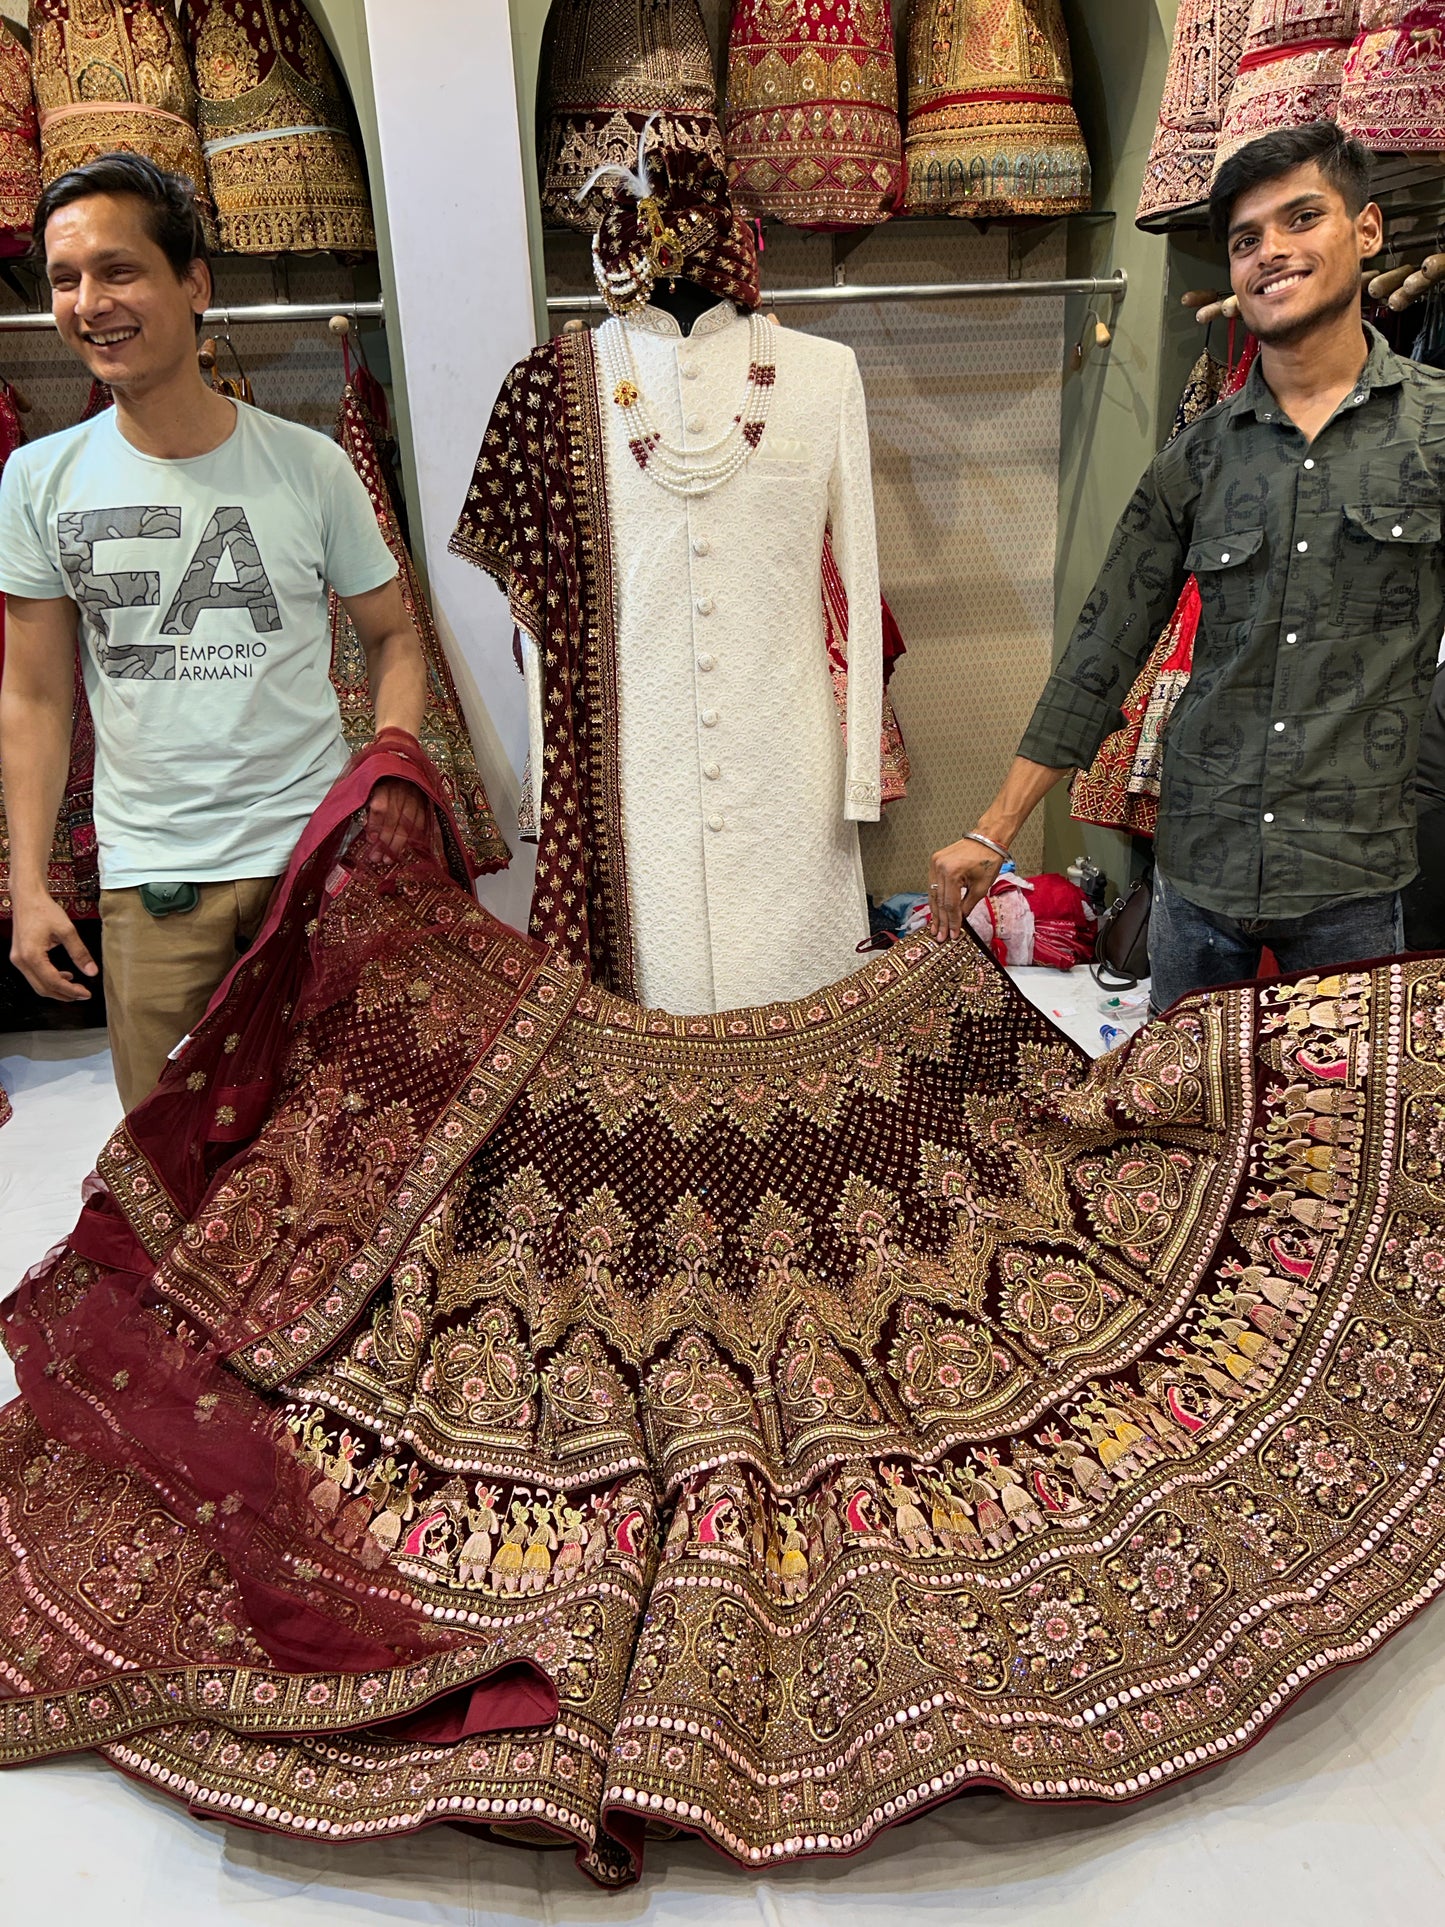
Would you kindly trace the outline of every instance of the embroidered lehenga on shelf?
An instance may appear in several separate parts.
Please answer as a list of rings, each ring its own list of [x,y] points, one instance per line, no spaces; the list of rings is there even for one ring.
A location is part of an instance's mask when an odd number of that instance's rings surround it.
[[[6,21],[0,18],[0,258],[23,254],[30,246],[32,214],[41,189],[39,153],[39,126],[32,85],[30,54]]]
[[[301,0],[186,0],[182,17],[196,72],[205,163],[224,249],[238,253],[332,250],[345,254],[375,253],[376,241],[370,202],[340,78],[321,34]]]
[[[39,111],[42,175],[46,182],[111,150],[139,151],[167,171],[178,173],[194,183],[200,211],[214,242],[213,216],[197,127],[198,99],[174,10],[156,0],[31,0],[30,19],[34,89]]]
[[[1245,1748],[1317,1676],[1370,1653],[1445,1580],[1445,974],[1429,959],[1196,996],[1092,1067],[975,947],[916,940],[874,959],[851,981],[800,1003],[690,1020],[640,1010],[491,919],[430,855],[390,865],[343,838],[376,776],[428,777],[403,747],[344,777],[309,831],[267,929],[161,1084],[107,1146],[74,1235],[22,1284],[3,1321],[23,1393],[0,1417],[0,1760],[14,1764],[87,1748],[205,1816],[338,1841],[457,1821],[520,1842],[574,1844],[583,1869],[608,1886],[636,1877],[649,1831],[693,1831],[747,1867],[858,1850],[882,1829],[975,1784],[1038,1800],[1126,1800]]]

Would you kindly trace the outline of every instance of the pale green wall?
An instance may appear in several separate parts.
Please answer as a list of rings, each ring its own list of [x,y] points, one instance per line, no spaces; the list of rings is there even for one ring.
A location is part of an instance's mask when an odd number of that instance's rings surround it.
[[[1107,356],[1064,380],[1056,642],[1061,651],[1095,579],[1119,514],[1169,429],[1189,370],[1203,346],[1202,332],[1178,299],[1186,288],[1215,282],[1219,269],[1206,244],[1144,234],[1133,222],[1163,90],[1178,0],[1064,0],[1075,64],[1076,99],[1094,160],[1096,206],[1116,212],[1112,230],[1080,222],[1071,234],[1071,271],[1085,275],[1123,267],[1130,283]],[[1049,804],[1048,863],[1061,868],[1085,847],[1116,884],[1127,879],[1131,843],[1121,835],[1072,825],[1062,791]],[[1071,347],[1084,327],[1086,302],[1070,303]]]
[[[527,196],[527,214],[538,338],[543,340],[550,333],[545,304],[545,267],[536,148],[533,135],[542,38],[550,0],[510,0],[511,27],[521,133],[523,167]]]

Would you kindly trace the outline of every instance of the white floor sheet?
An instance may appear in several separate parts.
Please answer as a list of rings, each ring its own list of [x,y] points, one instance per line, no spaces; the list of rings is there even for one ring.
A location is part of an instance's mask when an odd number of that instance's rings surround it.
[[[444,1827],[405,1840],[349,1846],[306,1845],[199,1821],[88,1757],[0,1775],[0,1922],[5,1927],[412,1927],[591,1927],[982,1927],[1103,1927],[1148,1917],[1175,1927],[1386,1927],[1445,1918],[1445,1610],[1434,1608],[1364,1666],[1321,1683],[1244,1757],[1179,1784],[1135,1807],[1028,1807],[993,1794],[970,1796],[887,1836],[856,1861],[799,1867],[761,1878],[732,1870],[703,1846],[652,1846],[641,1886],[606,1896],[582,1881],[567,1854],[497,1847]],[[102,1039],[91,1033],[0,1036],[0,1071],[16,1113],[0,1136],[0,1287],[5,1289],[74,1222],[79,1186],[119,1112]],[[1085,973],[1016,972],[1027,993],[1085,1046],[1101,1049],[1099,999]],[[0,1360],[0,1399],[14,1391],[7,1361]]]

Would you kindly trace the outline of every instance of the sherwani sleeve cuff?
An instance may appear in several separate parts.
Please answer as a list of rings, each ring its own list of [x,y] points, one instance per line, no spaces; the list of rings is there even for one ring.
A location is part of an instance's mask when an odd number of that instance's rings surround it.
[[[536,841],[540,811],[545,742],[543,711],[543,681],[541,657],[537,641],[525,627],[519,625],[518,631],[525,682],[528,729],[528,756],[524,782],[530,789],[530,823],[524,818],[520,830],[524,840]]]

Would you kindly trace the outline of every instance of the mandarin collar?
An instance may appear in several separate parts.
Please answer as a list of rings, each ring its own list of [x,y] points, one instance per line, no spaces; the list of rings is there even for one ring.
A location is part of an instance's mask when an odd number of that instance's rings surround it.
[[[621,318],[625,327],[679,341],[694,339],[720,332],[739,320],[739,312],[731,301],[723,299],[706,311],[694,323],[690,336],[684,337],[677,319],[671,314],[650,304],[632,312]]]

